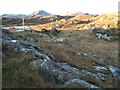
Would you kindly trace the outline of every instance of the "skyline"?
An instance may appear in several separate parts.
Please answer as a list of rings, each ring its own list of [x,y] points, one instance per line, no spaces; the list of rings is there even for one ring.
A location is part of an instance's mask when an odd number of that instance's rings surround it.
[[[44,10],[53,14],[63,14],[69,12],[69,13],[72,12],[81,12],[93,14],[98,14],[105,13],[118,12],[118,4],[119,0],[83,0],[85,1],[81,0],[1,0],[0,5],[0,12],[1,16],[3,14],[27,14],[27,15],[35,11],[42,10]]]

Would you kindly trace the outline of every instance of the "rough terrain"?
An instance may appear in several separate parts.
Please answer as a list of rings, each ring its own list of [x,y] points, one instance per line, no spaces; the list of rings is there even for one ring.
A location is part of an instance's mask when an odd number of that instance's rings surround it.
[[[54,30],[48,31],[45,30],[41,31],[33,31],[31,30],[20,32],[9,31],[4,29],[2,31],[2,43],[3,49],[2,47],[3,69],[3,88],[9,87],[16,88],[30,87],[35,88],[44,88],[46,87],[51,88],[55,87],[58,88],[62,88],[66,87],[73,88],[79,87],[80,88],[114,88],[118,87],[118,82],[120,79],[120,68],[118,62],[118,56],[119,58],[118,49],[118,39],[116,40],[108,41],[104,39],[99,39],[99,40],[94,36],[93,32],[89,30],[83,31],[74,31],[70,30],[66,31],[59,31],[52,29]]]

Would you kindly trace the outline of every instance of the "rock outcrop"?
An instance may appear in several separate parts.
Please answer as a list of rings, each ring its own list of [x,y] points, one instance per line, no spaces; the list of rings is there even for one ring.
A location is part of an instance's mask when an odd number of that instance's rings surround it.
[[[53,82],[59,85],[61,86],[59,87],[68,87],[70,85],[74,84],[78,84],[84,88],[103,88],[106,86],[104,85],[99,85],[99,83],[95,83],[93,82],[96,81],[98,81],[104,84],[105,81],[109,79],[109,77],[113,78],[114,79],[120,80],[120,68],[114,66],[110,66],[106,67],[101,66],[97,67],[96,65],[95,69],[96,71],[97,69],[98,73],[89,72],[89,71],[74,67],[74,66],[67,64],[69,63],[56,62],[54,56],[50,53],[43,49],[37,46],[26,41],[13,40],[5,33],[8,33],[7,30],[3,30],[3,32],[2,36],[3,42],[2,41],[3,46],[6,45],[12,45],[15,49],[16,50],[20,52],[30,52],[36,56],[36,59],[30,62],[30,65],[36,67],[36,70],[37,68],[39,74],[41,75],[46,79],[51,82]],[[112,74],[108,75],[104,73],[99,72],[102,69],[104,69],[112,72],[110,73]],[[94,81],[90,80],[93,78],[94,78]],[[88,77],[89,79],[87,79]]]
[[[57,80],[62,83],[66,85],[65,86],[69,83],[70,84],[75,82],[76,81],[77,83],[82,84],[85,86],[89,88],[98,88],[98,86],[91,84],[85,81],[80,79],[79,76],[82,76],[80,75],[84,76],[85,72],[87,75],[87,73],[93,77],[97,77],[96,78],[98,77],[96,76],[95,75],[83,70],[84,71],[81,71],[78,69],[71,66],[66,63],[60,63],[52,61],[54,60],[54,58],[50,53],[46,52],[35,45],[29,44],[31,43],[21,41],[13,40],[9,37],[3,34],[3,45],[13,45],[16,49],[17,50],[21,52],[31,52],[36,55],[38,59],[31,62],[30,64],[35,65],[38,70],[38,72],[42,74],[45,78],[51,81],[57,82],[55,81]],[[71,79],[72,80],[74,79],[78,79],[76,80],[73,82],[73,80],[71,83]],[[90,85],[88,86],[85,85]]]

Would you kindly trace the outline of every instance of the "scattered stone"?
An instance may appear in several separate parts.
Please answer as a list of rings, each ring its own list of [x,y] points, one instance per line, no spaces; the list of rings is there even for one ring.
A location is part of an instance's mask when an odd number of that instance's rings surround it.
[[[11,40],[11,42],[17,42],[17,40]]]
[[[81,52],[77,53],[77,55],[82,56],[88,56],[88,54],[84,52],[80,51]]]
[[[120,79],[120,68],[118,67],[112,66],[108,66],[108,67],[110,70],[113,76],[117,78],[119,81]]]
[[[53,39],[53,41],[58,42],[62,42],[66,39],[64,38],[56,38],[58,39]]]
[[[102,66],[94,66],[94,68],[96,71],[107,70],[107,68]]]
[[[99,39],[103,39],[109,41],[112,39],[112,36],[109,35],[105,33],[106,34],[100,33],[96,33],[97,38]]]
[[[103,73],[97,73],[97,76],[103,81],[105,81],[107,77],[107,75]]]
[[[37,42],[39,41],[35,38],[26,38],[25,40],[29,42]]]
[[[69,43],[68,45],[70,48],[75,47],[75,44],[73,43]]]

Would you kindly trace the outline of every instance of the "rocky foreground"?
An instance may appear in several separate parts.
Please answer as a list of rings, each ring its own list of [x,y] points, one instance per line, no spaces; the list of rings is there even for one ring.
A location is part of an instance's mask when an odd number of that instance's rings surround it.
[[[22,32],[10,32],[7,30],[2,30],[2,40],[3,50],[2,54],[3,60],[3,88],[10,87],[35,87],[39,88],[44,87],[57,87],[61,88],[70,87],[91,88],[114,88],[118,87],[118,83],[120,79],[120,68],[118,64],[117,63],[117,57],[120,55],[112,54],[112,55],[108,53],[108,57],[106,53],[105,57],[103,54],[97,54],[97,51],[93,53],[91,50],[91,52],[85,51],[85,46],[84,49],[78,52],[75,48],[79,49],[77,46],[79,43],[82,47],[87,44],[86,40],[92,40],[90,39],[85,39],[81,36],[75,40],[75,36],[71,31],[71,37],[69,34],[66,38],[66,33],[64,33],[64,38],[58,37],[50,38],[49,35],[45,35],[44,33],[36,32],[30,32],[30,33],[26,31]],[[68,60],[65,60],[66,57],[62,56],[62,51],[60,52],[63,48],[63,53],[69,53],[65,55],[69,55],[71,54],[72,61],[68,57]],[[108,48],[115,42],[109,42],[105,41],[103,44],[109,43],[110,44]],[[54,48],[55,50],[54,45],[59,52],[55,51],[53,55]],[[25,33],[29,36],[25,38]],[[13,76],[8,76],[10,72]],[[46,85],[46,83],[44,82],[50,83],[50,85]],[[58,52],[60,57],[61,55],[61,58],[57,56]],[[87,33],[85,32],[81,32],[82,34]],[[38,83],[36,85],[32,84],[34,83]],[[106,51],[101,51],[101,53],[103,52],[104,53]],[[40,37],[38,36],[37,38],[37,35],[41,35]],[[31,70],[31,67],[35,69]],[[36,74],[30,74],[34,72]],[[39,78],[43,79],[39,81]],[[41,83],[45,83],[42,86]],[[91,44],[89,43],[88,47]],[[79,33],[78,30],[77,33]],[[91,37],[89,38],[91,38],[95,38]],[[71,50],[74,49],[74,51]],[[52,82],[53,85],[51,85]],[[38,74],[37,76],[35,75]]]

